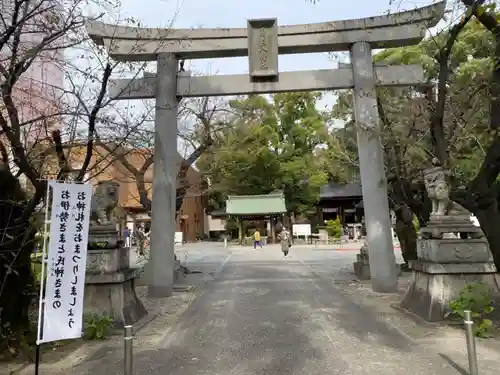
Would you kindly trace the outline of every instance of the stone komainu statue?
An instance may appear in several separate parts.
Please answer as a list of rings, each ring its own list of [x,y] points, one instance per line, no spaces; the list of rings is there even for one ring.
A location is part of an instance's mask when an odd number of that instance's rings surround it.
[[[113,212],[118,204],[119,196],[119,183],[115,181],[100,181],[96,187],[91,202],[91,221],[100,225],[111,224],[114,222]]]
[[[424,172],[424,181],[427,192],[430,199],[432,203],[432,210],[431,215],[437,215],[444,216],[449,202],[449,189],[447,184],[445,172],[442,168],[438,167],[434,167],[429,169]]]
[[[448,171],[441,167],[438,163],[437,159],[433,159],[433,167],[428,169],[424,170],[424,182],[429,198],[432,203],[432,209],[431,216],[442,216],[465,215],[470,215],[467,210],[457,203],[452,201],[449,196],[450,191],[447,179],[448,179]]]

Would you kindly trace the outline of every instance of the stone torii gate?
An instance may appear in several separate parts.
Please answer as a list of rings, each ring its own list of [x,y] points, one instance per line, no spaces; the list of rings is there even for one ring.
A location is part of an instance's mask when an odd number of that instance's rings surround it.
[[[344,89],[353,88],[360,168],[373,291],[394,293],[397,289],[397,272],[393,247],[382,146],[379,135],[379,117],[376,101],[376,86],[404,86],[424,83],[423,69],[419,65],[372,66],[372,49],[398,47],[420,43],[428,28],[436,25],[444,13],[445,1],[434,5],[396,14],[360,19],[278,27],[276,19],[249,20],[247,28],[215,29],[161,29],[126,27],[93,22],[88,25],[88,33],[95,43],[106,46],[112,58],[121,61],[157,61],[157,74],[131,80],[115,80],[110,86],[110,95],[115,99],[143,99],[156,98],[154,171],[152,215],[152,231],[148,293],[152,297],[171,296],[173,286],[177,136],[177,109],[180,98],[208,96]],[[350,50],[352,66],[338,69],[289,72],[278,72],[278,54],[330,52]],[[188,73],[179,71],[179,60],[249,56],[249,74],[213,76],[192,76]]]

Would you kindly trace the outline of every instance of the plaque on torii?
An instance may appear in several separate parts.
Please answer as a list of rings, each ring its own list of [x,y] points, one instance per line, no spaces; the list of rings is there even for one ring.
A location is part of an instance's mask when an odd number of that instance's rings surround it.
[[[248,20],[248,47],[249,69],[249,74],[252,80],[259,81],[271,81],[277,78],[278,74],[278,31],[277,18],[271,19],[262,19]]]

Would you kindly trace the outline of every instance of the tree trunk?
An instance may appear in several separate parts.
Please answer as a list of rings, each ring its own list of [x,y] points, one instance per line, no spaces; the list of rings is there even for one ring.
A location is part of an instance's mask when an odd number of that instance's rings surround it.
[[[487,239],[494,261],[497,270],[500,269],[500,222],[500,212],[497,208],[497,204],[496,200],[487,206],[478,207],[474,212]]]
[[[177,180],[178,186],[176,190],[176,218],[181,208],[183,201],[188,191],[191,186],[189,181],[187,177],[189,169],[199,158],[212,144],[212,139],[209,137],[199,146],[186,158],[182,162],[178,173]]]
[[[278,228],[278,224],[279,222],[275,220],[277,219],[273,219],[270,221],[272,237],[272,242],[275,243],[279,243],[277,233],[283,228]]]
[[[204,143],[199,146],[185,159],[181,163],[177,176],[176,201],[176,205],[175,218],[177,219],[179,213],[184,199],[191,185],[187,177],[189,169],[204,152],[211,146],[212,142],[211,138],[208,138]],[[145,178],[145,174],[150,165],[154,162],[151,156],[146,162],[140,170],[136,170],[128,164],[126,160],[119,159],[127,168],[130,172],[135,173],[136,183],[139,194],[140,202],[146,211],[151,212],[152,202],[148,195],[148,190],[146,189]]]
[[[428,196],[426,191],[424,191],[423,197],[423,201],[422,205],[417,209],[419,210],[412,210],[417,217],[419,224],[420,228],[426,226],[428,221],[429,221],[430,215],[432,211],[432,203]]]
[[[285,216],[287,222],[285,226],[290,234],[290,240],[292,244],[294,243],[293,234],[293,213],[291,212],[287,212]]]
[[[244,232],[244,225],[243,221],[238,218],[237,220],[238,230],[239,244],[242,245],[245,237]]]
[[[417,233],[413,224],[413,214],[409,207],[404,205],[395,210],[396,219],[396,223],[395,230],[399,240],[401,248],[402,255],[404,260],[406,264],[411,260],[417,260]]]
[[[500,233],[499,229],[500,221],[500,214],[496,192],[497,179],[500,173],[500,139],[498,132],[500,124],[500,25],[497,19],[497,14],[481,6],[485,1],[462,0],[463,4],[467,6],[482,25],[492,33],[495,39],[494,66],[489,87],[490,93],[490,99],[489,128],[495,130],[492,142],[488,148],[482,164],[477,175],[468,185],[466,196],[466,207],[475,214],[488,241],[497,270],[500,270]]]
[[[23,215],[25,207],[21,205],[2,200],[0,204],[0,228],[4,235],[0,240],[0,353],[6,353],[9,348],[18,349],[24,340],[33,343],[34,339],[27,334],[30,333],[29,309],[32,299],[35,295],[35,281],[31,266],[31,258],[35,245],[35,231],[29,222],[22,225],[14,225],[15,221]]]

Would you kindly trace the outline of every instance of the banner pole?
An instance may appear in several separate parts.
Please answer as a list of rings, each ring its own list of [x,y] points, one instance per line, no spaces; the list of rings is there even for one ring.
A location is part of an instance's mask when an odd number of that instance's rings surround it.
[[[40,344],[38,344],[36,345],[35,358],[35,375],[39,375],[40,357]]]
[[[40,357],[40,348],[43,332],[43,315],[45,299],[44,297],[45,291],[45,273],[47,261],[47,253],[46,253],[48,241],[49,210],[49,204],[50,192],[51,186],[50,181],[47,181],[47,190],[45,200],[44,225],[42,245],[41,270],[40,277],[39,305],[38,318],[37,337],[35,357],[35,375],[39,375]]]

